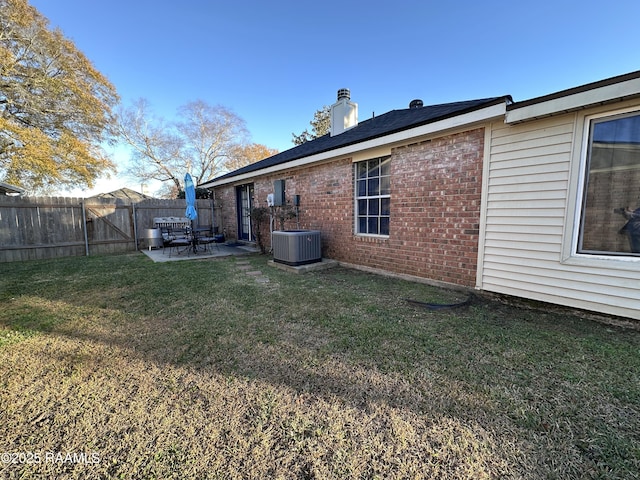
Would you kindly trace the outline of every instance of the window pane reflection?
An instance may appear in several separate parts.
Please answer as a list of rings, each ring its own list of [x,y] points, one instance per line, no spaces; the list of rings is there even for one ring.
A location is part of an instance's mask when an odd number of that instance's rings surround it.
[[[640,255],[640,198],[637,193],[640,182],[640,113],[636,113],[616,117],[592,120],[588,147],[587,162],[578,246],[578,253],[607,255]]]

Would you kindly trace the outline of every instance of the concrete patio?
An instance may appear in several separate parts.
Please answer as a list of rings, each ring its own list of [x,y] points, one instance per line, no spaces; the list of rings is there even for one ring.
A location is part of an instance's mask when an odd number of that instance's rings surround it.
[[[186,260],[195,260],[209,258],[243,255],[261,252],[258,248],[250,244],[239,244],[241,243],[229,244],[222,243],[220,244],[210,244],[207,251],[199,251],[195,253],[190,249],[186,249],[178,254],[174,251],[170,252],[168,248],[146,249],[140,250],[154,262],[164,262]]]

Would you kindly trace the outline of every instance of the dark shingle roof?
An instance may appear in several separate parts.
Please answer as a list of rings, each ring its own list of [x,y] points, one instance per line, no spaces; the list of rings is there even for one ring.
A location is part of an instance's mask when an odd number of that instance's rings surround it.
[[[128,200],[136,202],[144,200],[154,198],[139,192],[137,192],[126,187],[107,193],[103,193],[90,197],[91,198],[115,199]]]
[[[18,194],[19,195],[26,193],[23,189],[17,186],[1,182],[0,183],[0,195]]]
[[[212,182],[249,173],[328,151],[380,137],[466,113],[499,103],[510,102],[511,98],[507,96],[482,99],[396,110],[359,122],[357,126],[333,137],[328,134],[252,164],[246,166],[211,180]]]

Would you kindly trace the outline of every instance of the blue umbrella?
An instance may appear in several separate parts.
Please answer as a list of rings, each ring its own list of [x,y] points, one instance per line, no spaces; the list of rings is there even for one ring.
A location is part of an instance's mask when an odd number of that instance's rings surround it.
[[[195,187],[191,175],[188,173],[186,173],[185,178],[185,189],[186,209],[185,216],[191,220],[196,220],[197,216],[197,212],[195,206],[196,197],[195,192]]]

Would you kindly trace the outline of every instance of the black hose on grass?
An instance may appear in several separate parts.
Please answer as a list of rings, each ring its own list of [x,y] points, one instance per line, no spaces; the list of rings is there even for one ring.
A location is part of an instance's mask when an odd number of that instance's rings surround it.
[[[406,299],[404,300],[413,305],[419,306],[431,310],[440,310],[457,308],[466,306],[470,305],[473,299],[473,295],[470,295],[467,299],[462,302],[457,303],[445,304],[440,304],[424,302],[419,301],[410,299]]]

